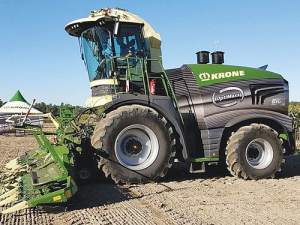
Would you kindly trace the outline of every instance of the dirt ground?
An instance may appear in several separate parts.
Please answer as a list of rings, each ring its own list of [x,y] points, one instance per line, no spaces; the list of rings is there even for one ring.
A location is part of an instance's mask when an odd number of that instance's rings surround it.
[[[33,209],[22,210],[12,214],[0,215],[0,224],[60,224],[154,224],[201,224],[205,225],[220,224],[300,224],[300,156],[295,156],[285,157],[286,162],[282,167],[282,172],[274,179],[268,179],[256,181],[245,181],[234,177],[213,167],[207,172],[203,174],[190,174],[186,165],[176,162],[165,178],[159,183],[153,183],[142,185],[118,186],[106,179],[100,178],[90,184],[79,186],[79,191],[74,197],[66,212],[54,213],[48,213]],[[0,136],[0,164],[2,165],[21,154],[26,150],[38,146],[32,136],[21,137],[9,136]]]

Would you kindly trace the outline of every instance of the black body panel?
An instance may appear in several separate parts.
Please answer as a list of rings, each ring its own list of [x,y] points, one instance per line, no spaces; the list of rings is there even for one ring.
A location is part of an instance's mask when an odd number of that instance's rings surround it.
[[[184,121],[186,133],[187,147],[190,154],[191,158],[198,158],[203,157],[207,158],[219,156],[220,145],[223,135],[225,129],[246,121],[250,123],[258,121],[262,123],[266,120],[280,128],[279,132],[289,135],[292,130],[292,120],[287,116],[289,99],[288,98],[288,83],[283,79],[249,79],[215,84],[203,87],[199,87],[194,75],[188,66],[183,67],[166,71],[174,90]]]

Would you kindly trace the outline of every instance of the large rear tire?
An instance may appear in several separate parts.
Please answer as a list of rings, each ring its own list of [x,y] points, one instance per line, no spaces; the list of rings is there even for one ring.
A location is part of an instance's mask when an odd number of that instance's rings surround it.
[[[100,121],[95,128],[94,134],[91,139],[92,146],[97,149],[104,151],[109,155],[107,159],[100,156],[99,166],[107,177],[111,177],[116,183],[140,183],[147,182],[158,179],[165,176],[168,170],[172,165],[176,151],[175,146],[175,140],[172,128],[165,118],[149,107],[136,105],[130,106],[123,106],[107,114],[105,118]]]
[[[270,127],[263,124],[250,124],[252,125],[242,127],[232,134],[227,143],[226,152],[226,162],[228,166],[228,170],[235,176],[245,179],[254,179],[254,180],[266,178],[274,178],[276,173],[281,170],[281,166],[283,154],[285,151],[282,147],[283,141],[278,137],[278,133]]]

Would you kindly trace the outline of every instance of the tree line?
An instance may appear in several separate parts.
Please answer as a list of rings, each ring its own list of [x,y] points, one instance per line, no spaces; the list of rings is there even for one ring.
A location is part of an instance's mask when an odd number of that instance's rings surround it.
[[[73,106],[69,104],[62,103],[59,105],[47,104],[43,102],[39,103],[35,103],[34,107],[40,111],[44,113],[51,113],[56,117],[58,117],[60,112],[60,108],[63,107],[70,106],[74,108],[74,115],[78,115],[76,114],[80,113],[78,112],[84,108],[80,106]]]

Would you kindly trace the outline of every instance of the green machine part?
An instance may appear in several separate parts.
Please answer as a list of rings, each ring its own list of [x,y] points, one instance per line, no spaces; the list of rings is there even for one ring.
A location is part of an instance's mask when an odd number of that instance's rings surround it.
[[[73,169],[74,167],[73,155],[65,145],[57,146],[50,143],[50,142],[40,128],[32,128],[31,130],[39,145],[38,149],[31,150],[27,152],[22,156],[7,163],[1,174],[1,187],[0,206],[9,204],[13,204],[11,207],[1,212],[2,214],[16,211],[24,208],[35,207],[41,208],[45,205],[53,203],[60,203],[65,202],[73,196],[77,191],[77,186],[73,179],[74,175]]]

